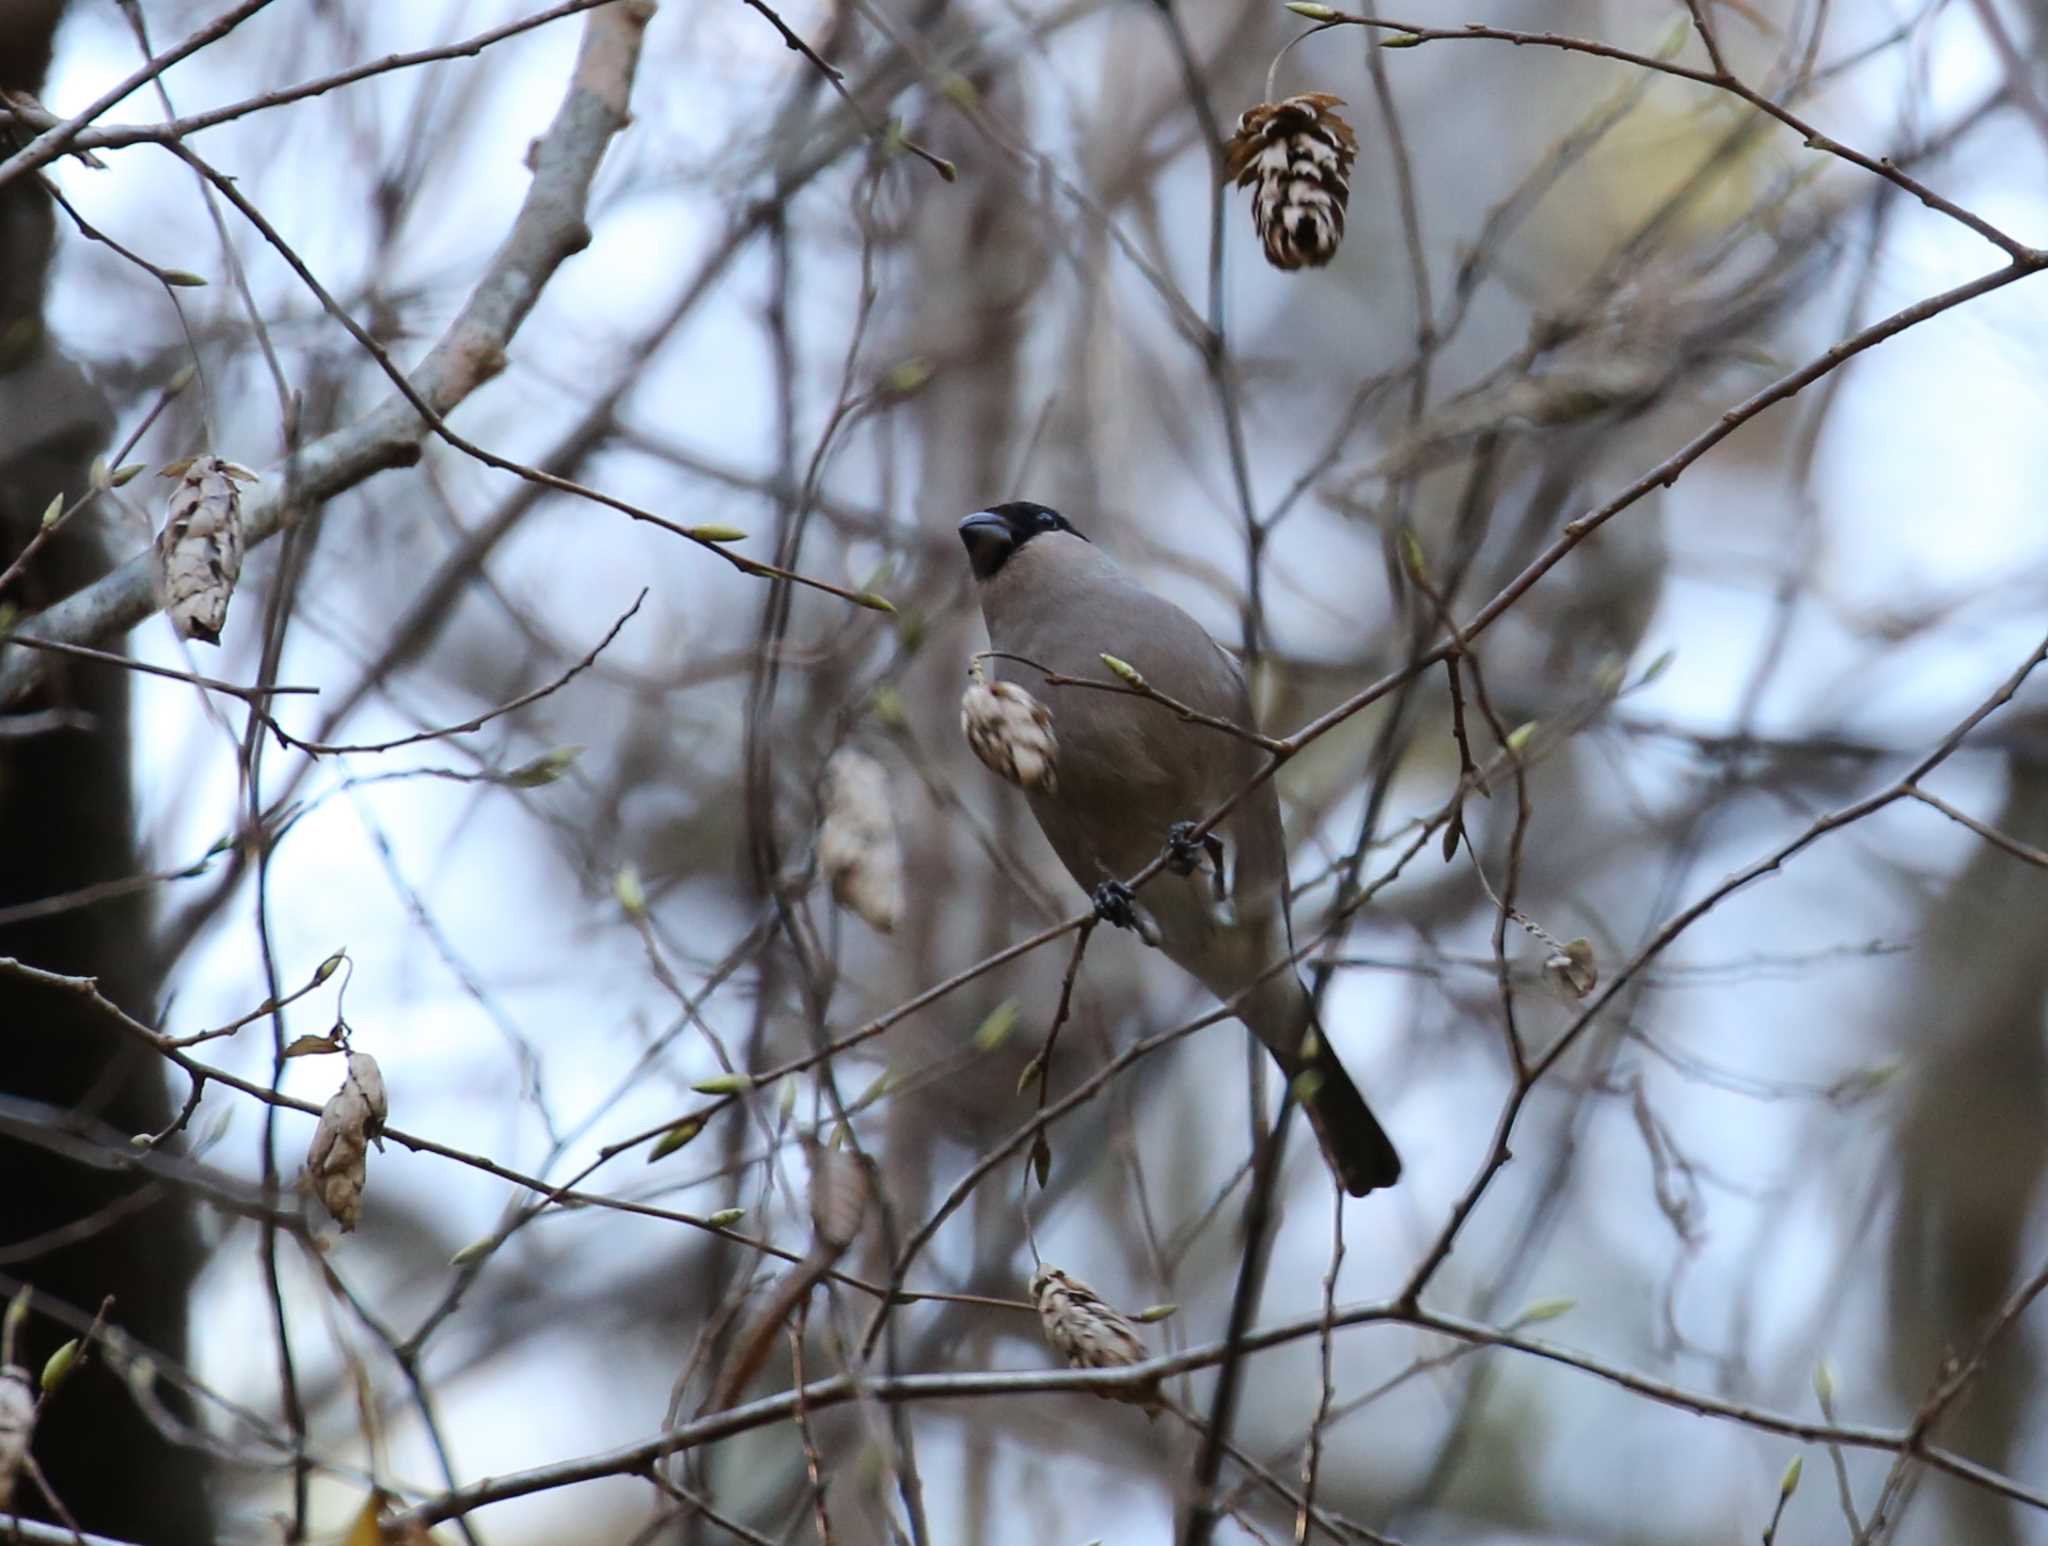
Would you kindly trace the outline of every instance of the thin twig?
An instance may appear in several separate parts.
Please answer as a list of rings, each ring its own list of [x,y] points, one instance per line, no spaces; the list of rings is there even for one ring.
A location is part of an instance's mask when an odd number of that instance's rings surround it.
[[[379,754],[413,745],[475,732],[494,720],[524,708],[555,693],[590,668],[640,608],[648,593],[643,587],[630,607],[616,619],[601,640],[576,662],[550,682],[463,722],[420,732],[385,742],[357,744],[329,744],[295,738],[272,721],[271,730],[283,745],[317,756],[347,754]]]

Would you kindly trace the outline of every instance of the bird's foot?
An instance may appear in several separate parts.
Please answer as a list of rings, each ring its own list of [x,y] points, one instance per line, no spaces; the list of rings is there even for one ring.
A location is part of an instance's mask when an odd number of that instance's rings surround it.
[[[1136,927],[1135,895],[1129,887],[1118,881],[1106,881],[1097,886],[1090,895],[1097,918],[1116,927],[1130,929]]]
[[[1223,843],[1214,832],[1196,836],[1198,822],[1183,820],[1172,824],[1168,831],[1167,840],[1169,852],[1165,865],[1175,874],[1184,877],[1192,875],[1201,866],[1205,856],[1209,860],[1215,893],[1220,900],[1226,893]]]
[[[1156,922],[1147,910],[1137,903],[1133,891],[1121,882],[1109,881],[1097,886],[1091,894],[1096,917],[1117,927],[1132,930],[1147,947],[1158,948],[1162,945],[1162,937]]]

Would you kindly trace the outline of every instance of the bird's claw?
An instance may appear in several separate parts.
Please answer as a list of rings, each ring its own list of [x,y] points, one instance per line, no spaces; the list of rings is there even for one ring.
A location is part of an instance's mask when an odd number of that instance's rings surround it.
[[[1130,929],[1136,928],[1135,895],[1129,887],[1118,881],[1106,881],[1097,886],[1090,895],[1097,918],[1116,927]]]

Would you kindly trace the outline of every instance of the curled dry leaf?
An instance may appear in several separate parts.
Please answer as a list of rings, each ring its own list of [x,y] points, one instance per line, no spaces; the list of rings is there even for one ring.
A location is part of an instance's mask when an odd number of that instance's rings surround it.
[[[1088,1286],[1059,1269],[1041,1263],[1029,1284],[1048,1343],[1074,1368],[1119,1368],[1144,1362],[1151,1354],[1129,1319],[1094,1293]],[[1123,1390],[1101,1392],[1106,1396],[1156,1409],[1158,1393],[1155,1382]]]
[[[1599,976],[1591,942],[1583,937],[1574,939],[1546,959],[1543,969],[1561,994],[1572,1000],[1583,999],[1598,986]]]
[[[16,1479],[28,1454],[36,1417],[36,1398],[30,1373],[19,1365],[9,1364],[0,1368],[0,1508],[6,1508],[11,1500]]]
[[[970,747],[982,763],[999,776],[1027,790],[1037,790],[1049,796],[1057,793],[1057,743],[1049,709],[1023,688],[1005,681],[984,682],[978,679],[970,683],[961,700],[961,728]]]
[[[181,637],[217,644],[242,564],[243,546],[238,482],[256,479],[248,469],[209,454],[165,467],[164,475],[179,480],[169,499],[167,520],[154,545],[156,587],[159,600]]]
[[[1269,263],[1284,270],[1326,265],[1339,249],[1344,233],[1350,174],[1358,143],[1352,126],[1335,111],[1343,99],[1325,92],[1310,92],[1246,110],[1225,153],[1225,179],[1253,189],[1252,217]]]
[[[905,899],[901,852],[891,811],[886,770],[875,759],[848,746],[833,754],[825,769],[822,822],[818,842],[818,858],[835,899],[880,932],[891,932],[902,914]]]
[[[343,1085],[323,1108],[306,1160],[307,1181],[344,1232],[352,1231],[360,1220],[368,1146],[375,1141],[381,1150],[381,1137],[388,1109],[384,1085],[376,1062],[367,1053],[350,1053]]]

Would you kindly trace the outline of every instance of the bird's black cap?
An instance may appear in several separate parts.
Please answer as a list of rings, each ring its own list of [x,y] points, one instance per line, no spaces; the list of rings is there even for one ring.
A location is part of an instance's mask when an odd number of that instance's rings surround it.
[[[974,513],[960,523],[959,532],[977,579],[985,581],[998,572],[1018,548],[1038,535],[1056,531],[1082,536],[1064,517],[1047,506],[1027,501],[1011,501]]]

